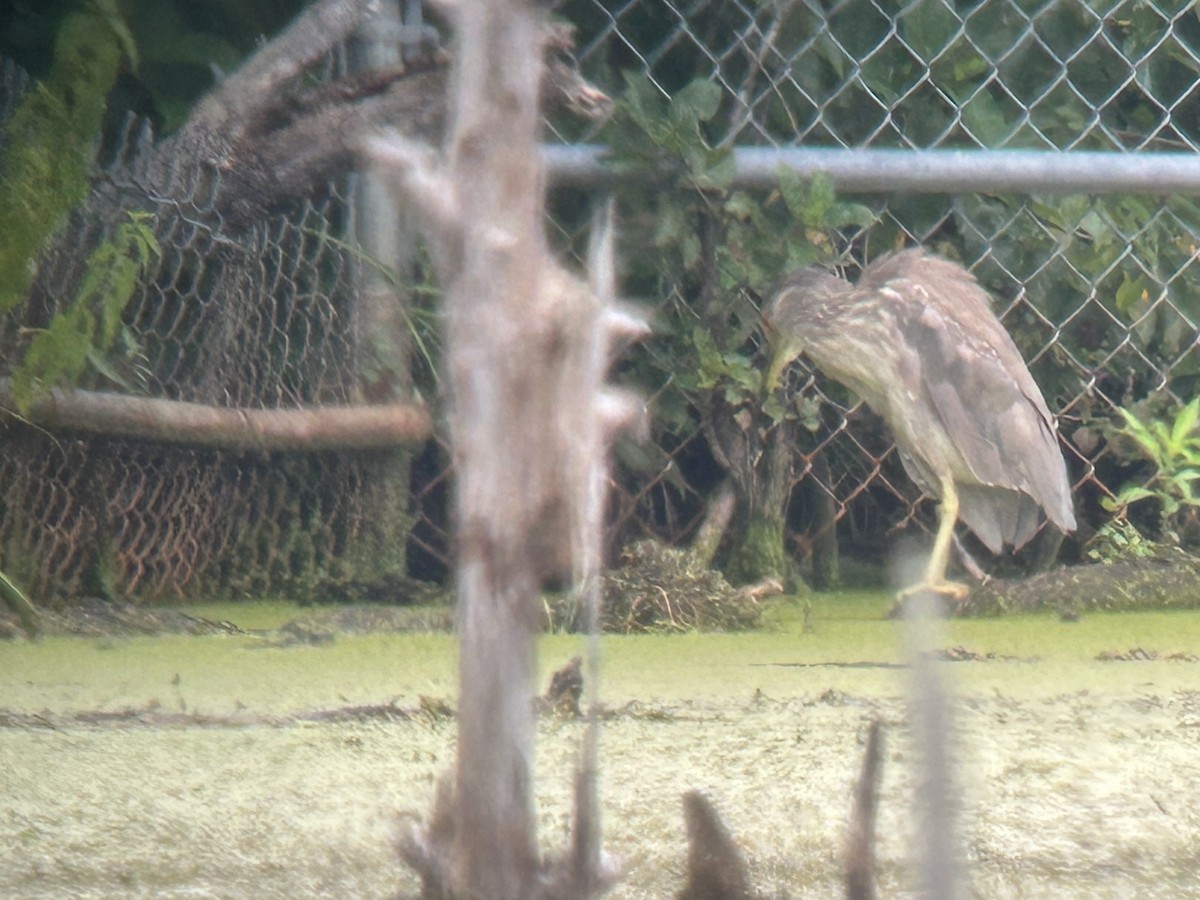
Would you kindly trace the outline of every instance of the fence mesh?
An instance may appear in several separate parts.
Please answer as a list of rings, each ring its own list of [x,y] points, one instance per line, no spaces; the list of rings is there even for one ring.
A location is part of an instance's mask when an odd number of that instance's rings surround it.
[[[338,584],[396,576],[395,522],[388,483],[398,451],[248,452],[46,431],[11,417],[5,422],[0,477],[3,515],[0,534],[5,569],[50,604],[85,593],[149,599],[214,596],[313,595]],[[159,251],[125,308],[114,349],[88,366],[76,387],[225,408],[282,409],[355,403],[359,398],[361,345],[355,256],[345,239],[350,194],[335,185],[266,220],[235,226],[211,203],[220,190],[207,173],[182,161],[167,179],[176,189],[166,193],[144,168],[146,139],[134,127],[115,156],[132,164],[114,164],[103,173],[111,193],[130,198],[129,208],[151,212]],[[84,214],[74,215],[43,259],[29,301],[0,319],[3,375],[11,375],[24,356],[30,338],[70,305],[86,254],[111,235],[112,219]],[[0,126],[19,100],[28,81],[11,65],[4,74]]]
[[[566,6],[584,35],[579,56],[589,75],[620,93],[622,81],[644,76],[664,98],[678,97],[695,78],[720,85],[722,100],[705,133],[709,147],[755,146],[786,147],[1138,152],[1194,151],[1200,143],[1200,18],[1190,3],[1022,2],[1018,0],[814,3],[606,2],[583,1]],[[1127,484],[1152,478],[1112,433],[1118,406],[1170,421],[1176,406],[1196,396],[1200,309],[1197,255],[1200,211],[1192,196],[1105,195],[1102,170],[1095,195],[927,194],[900,180],[890,193],[859,197],[877,216],[868,229],[844,229],[835,238],[849,257],[863,260],[902,245],[921,244],[961,260],[996,298],[996,311],[1018,344],[1060,425],[1082,523],[1075,551],[1110,514],[1100,506]],[[792,387],[827,410],[819,426],[800,442],[797,477],[814,477],[821,492],[835,500],[843,541],[873,555],[889,532],[914,520],[927,528],[934,518],[927,498],[919,498],[875,417],[810,371],[793,377]],[[700,521],[712,462],[699,432],[675,446],[660,440],[665,456],[656,476],[623,490],[617,507],[625,521],[674,541]],[[595,134],[559,133],[562,140],[588,140]]]
[[[720,111],[704,124],[709,147],[760,146],[1148,151],[1197,149],[1200,144],[1200,18],[1189,3],[983,0],[979,2],[759,2],[569,0],[559,11],[578,26],[578,62],[591,79],[617,97],[628,78],[645,77],[667,99],[698,78],[721,87]],[[2,564],[40,597],[66,598],[102,590],[140,598],[316,592],[395,567],[393,512],[379,488],[394,470],[395,454],[379,451],[249,453],[53,433],[8,420],[0,468]],[[1131,478],[1149,478],[1107,434],[1119,405],[1160,413],[1196,395],[1200,333],[1200,207],[1191,196],[924,194],[900,182],[891,193],[858,198],[876,217],[871,226],[840,229],[839,247],[859,259],[915,242],[960,258],[997,299],[997,309],[1058,417],[1085,538],[1107,515],[1098,504]],[[85,374],[82,387],[232,407],[275,408],[356,402],[361,350],[355,253],[347,246],[350,194],[339,184],[264,222],[229,224],[206,205],[212,186],[199,183],[186,204],[146,193],[135,162],[106,174],[155,215],[162,253],[126,311],[116,351]],[[843,543],[873,552],[898,525],[932,522],[932,509],[909,482],[880,423],[837,388],[802,370],[792,377],[801,402],[822,401],[812,429],[799,437],[797,477],[834,499]],[[653,447],[619,449],[613,509],[613,542],[649,535],[674,544],[690,537],[721,474],[701,429],[657,429]],[[408,505],[410,569],[422,576],[443,576],[451,553],[446,500],[451,476],[444,437],[436,437],[414,457]],[[13,373],[29,337],[71,299],[49,292],[0,320],[4,376]],[[102,239],[96,223],[77,217],[45,267],[78,270],[78,250]],[[29,83],[9,65],[0,82],[0,129]],[[594,141],[598,126],[551,123],[557,140]],[[654,404],[673,389],[667,381],[639,384]],[[625,241],[633,248],[649,233],[628,222]],[[578,238],[569,215],[558,222],[566,245]],[[682,288],[672,296],[672,316],[692,300]]]

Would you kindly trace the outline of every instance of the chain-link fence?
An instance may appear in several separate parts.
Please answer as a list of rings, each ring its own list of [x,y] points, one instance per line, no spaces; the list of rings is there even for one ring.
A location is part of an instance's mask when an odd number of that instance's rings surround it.
[[[855,266],[899,246],[921,244],[964,262],[996,299],[996,311],[1016,341],[1058,420],[1082,523],[1072,555],[1112,513],[1104,507],[1125,485],[1150,483],[1156,473],[1113,434],[1120,407],[1169,424],[1181,404],[1196,396],[1200,309],[1198,171],[1190,155],[1200,143],[1200,18],[1189,3],[987,2],[682,3],[639,0],[627,3],[580,2],[567,6],[583,32],[580,55],[586,72],[609,87],[645,79],[665,98],[679,98],[697,78],[720,86],[721,100],[702,132],[710,148],[734,148],[738,171],[727,190],[752,189],[772,180],[776,164],[832,171],[844,196],[866,204],[875,219],[868,227],[842,228],[832,235],[831,254]],[[798,493],[798,506],[833,498],[844,544],[875,554],[888,532],[913,520],[930,525],[933,513],[904,474],[893,447],[870,412],[817,377],[795,377],[792,385],[825,409],[799,443],[797,478],[814,477],[818,490]],[[659,441],[667,456],[657,479],[641,480],[617,502],[622,514],[674,541],[697,524],[710,489],[712,461],[698,429],[677,446]],[[575,153],[557,157],[572,183],[586,183],[596,157]],[[563,140],[588,141],[594,135],[569,133]],[[1141,511],[1153,529],[1155,505]],[[702,321],[701,301],[688,309]],[[728,297],[737,303],[736,273]],[[1166,465],[1187,466],[1181,454]]]
[[[215,596],[311,595],[402,575],[408,485],[391,485],[401,450],[345,447],[315,451],[195,444],[104,435],[90,429],[43,429],[11,414],[4,424],[4,452],[0,460],[0,541],[6,570],[48,604],[88,593],[152,599]],[[0,319],[6,391],[34,338],[77,302],[75,289],[88,254],[113,236],[128,209],[149,212],[158,249],[120,313],[120,329],[111,349],[91,355],[71,391],[98,397],[150,398],[205,413],[226,409],[247,418],[259,410],[302,410],[361,405],[368,342],[359,295],[359,259],[346,237],[351,192],[336,183],[269,216],[235,223],[217,203],[222,175],[183,159],[172,163],[165,175],[151,171],[148,137],[134,121],[87,205],[67,222],[41,263],[27,301]],[[0,75],[0,130],[30,86],[22,72],[8,64]]]
[[[1100,504],[1131,480],[1147,483],[1155,474],[1109,437],[1118,406],[1161,419],[1197,393],[1200,328],[1200,204],[1164,173],[1200,144],[1200,18],[1187,3],[985,0],[975,3],[850,1],[840,3],[570,0],[559,11],[578,27],[578,61],[586,76],[617,98],[639,79],[666,101],[698,81],[718,85],[717,103],[702,118],[698,133],[708,150],[819,150],[832,169],[861,150],[888,152],[888,189],[867,177],[886,157],[869,158],[839,188],[871,214],[808,237],[852,266],[904,244],[921,244],[962,260],[988,289],[1059,421],[1085,539],[1110,515]],[[395,568],[396,493],[379,490],[398,469],[391,450],[259,451],[192,447],[46,431],[9,420],[1,469],[3,565],[41,596],[68,597],[102,589],[143,598],[314,592]],[[350,194],[337,185],[261,222],[229,224],[206,206],[213,184],[198,182],[186,202],[146,196],[135,166],[108,172],[155,213],[161,254],[128,308],[115,349],[85,373],[82,387],[244,409],[355,403],[362,376],[362,341]],[[877,420],[838,388],[796,374],[800,418],[793,522],[803,546],[811,508],[831,499],[842,543],[872,552],[901,524],[933,520]],[[649,377],[636,360],[657,353],[655,339],[629,350],[627,377],[649,396],[651,410],[677,409],[669,423],[656,425],[653,445],[619,449],[613,509],[613,543],[648,535],[676,544],[691,537],[722,474],[692,394],[678,396],[678,379]],[[435,438],[413,457],[405,518],[411,571],[426,578],[444,576],[451,552],[446,498],[451,477],[444,438]],[[625,215],[625,254],[637,300],[657,306],[660,321],[705,320],[703,285],[654,269],[664,224],[634,205]],[[46,295],[32,299],[0,324],[6,375],[16,367],[31,330],[41,329],[69,298]],[[589,162],[572,176],[576,186],[552,198],[564,245],[574,241],[581,185],[621,178]],[[773,165],[750,181],[736,173],[701,197],[747,195],[771,204]],[[1143,192],[1111,193],[1104,159],[1144,163]],[[79,219],[47,265],[80,268],[70,249],[96,245],[95,224]],[[761,286],[728,269],[714,276],[729,307],[753,305]],[[553,122],[554,141],[573,147],[609,139],[596,126]],[[29,85],[10,66],[0,92],[0,126]],[[1047,190],[1046,167],[1077,159],[1070,194]],[[952,191],[937,177],[966,164],[985,175]],[[1005,161],[1003,188],[988,183],[988,155]]]

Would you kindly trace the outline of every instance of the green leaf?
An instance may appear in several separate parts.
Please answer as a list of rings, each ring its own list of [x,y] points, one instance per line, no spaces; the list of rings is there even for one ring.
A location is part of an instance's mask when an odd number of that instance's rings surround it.
[[[736,172],[736,163],[731,149],[727,148],[712,150],[705,150],[698,158],[701,164],[699,168],[693,167],[694,176],[697,186],[706,189],[719,189],[724,188],[731,184]]]
[[[790,242],[787,251],[787,268],[792,269],[798,269],[807,267],[816,263],[823,257],[819,249],[809,242]]]
[[[660,248],[669,246],[677,242],[690,228],[688,223],[689,217],[686,209],[681,203],[662,203],[657,210],[654,221],[653,242],[654,246]]]
[[[754,364],[752,360],[743,354],[737,353],[726,353],[723,358],[725,365],[725,373],[732,383],[738,387],[740,394],[754,396],[761,392],[763,383],[764,373]],[[741,398],[732,396],[727,391],[727,399],[733,400]]]
[[[818,228],[824,227],[826,218],[836,201],[836,194],[832,178],[824,173],[816,173],[809,179],[808,199],[801,211],[800,219],[809,227]]]
[[[725,369],[721,355],[708,329],[702,326],[697,326],[692,330],[691,341],[697,355],[698,369],[695,374],[698,376],[697,387],[702,390],[710,389],[716,385]]]
[[[707,79],[696,79],[674,95],[670,104],[672,117],[680,121],[696,123],[709,121],[715,116],[719,109],[723,93],[721,87],[714,81]]]
[[[159,250],[146,214],[130,214],[110,239],[97,246],[88,257],[87,266],[71,305],[54,316],[46,328],[34,336],[12,378],[13,397],[19,412],[27,415],[38,390],[76,382],[89,363],[107,377],[112,377],[96,360],[111,347],[121,328],[122,315],[139,282],[146,263]]]
[[[1158,461],[1162,455],[1160,443],[1152,430],[1148,427],[1130,411],[1124,408],[1119,408],[1118,412],[1125,421],[1125,427],[1121,432],[1131,438],[1139,445],[1145,455],[1153,461]]]
[[[900,27],[906,43],[928,64],[940,55],[951,44],[961,24],[959,20],[941,0],[918,0],[918,2],[909,6],[907,11],[900,20]]]
[[[95,9],[104,23],[111,31],[117,43],[129,61],[132,69],[136,72],[138,64],[138,54],[135,40],[115,0],[89,0],[89,4]]]
[[[1156,420],[1149,424],[1154,438],[1158,453],[1158,462],[1166,462],[1166,458],[1169,457],[1172,445],[1171,430],[1164,422]]]
[[[1115,498],[1103,498],[1101,502],[1106,510],[1113,511],[1123,508],[1137,501],[1157,497],[1156,493],[1142,486],[1127,486],[1118,493]]]
[[[806,179],[790,168],[780,165],[777,170],[780,191],[788,210],[792,216],[799,218],[802,210],[807,202],[808,183]]]
[[[624,72],[626,86],[625,91],[618,103],[619,110],[631,121],[656,145],[660,145],[666,137],[665,121],[667,112],[667,101],[658,88],[648,77],[640,73]]]
[[[878,215],[869,207],[859,203],[836,202],[826,219],[825,227],[839,228],[852,225],[862,228],[868,228],[875,224],[879,219]]]
[[[105,356],[93,349],[89,349],[87,356],[88,363],[98,372],[107,379],[130,393],[135,393],[135,387],[114,368]]]
[[[978,91],[961,110],[962,120],[967,130],[978,140],[986,146],[997,146],[1014,130],[1011,120],[992,96],[985,91]]]
[[[764,401],[762,407],[763,412],[770,418],[773,423],[778,423],[783,421],[787,416],[789,412],[788,406],[781,391],[773,391]]]
[[[1179,412],[1176,417],[1171,430],[1171,446],[1182,446],[1195,430],[1200,417],[1200,397],[1197,397],[1183,407]]]
[[[734,219],[751,222],[756,226],[761,227],[765,225],[762,209],[758,201],[743,191],[734,191],[727,198],[724,205],[724,211]]]
[[[809,432],[816,433],[821,426],[821,402],[814,397],[806,397],[796,396],[794,404],[799,421]]]
[[[1089,209],[1078,221],[1077,230],[1084,235],[1096,245],[1102,247],[1111,243],[1115,236],[1113,229],[1105,217],[1097,209]]]
[[[1145,303],[1148,297],[1147,285],[1143,275],[1131,280],[1127,273],[1122,283],[1118,288],[1114,297],[1117,311],[1128,318],[1134,318]]]

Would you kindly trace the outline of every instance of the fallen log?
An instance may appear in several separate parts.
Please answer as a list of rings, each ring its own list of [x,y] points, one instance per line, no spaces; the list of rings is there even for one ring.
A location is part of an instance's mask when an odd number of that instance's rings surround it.
[[[1162,609],[1186,609],[1200,607],[1200,559],[1180,549],[1159,547],[1151,557],[1060,568],[1020,580],[993,580],[974,589],[958,611],[963,616],[982,616],[1049,609],[1071,614],[1094,610]]]
[[[421,442],[429,437],[432,428],[430,414],[423,405],[408,403],[268,409],[218,407],[194,403],[85,390],[56,388],[38,395],[25,418],[33,425],[54,430],[75,430],[113,437],[127,437],[225,449],[254,450],[322,450],[384,448]],[[14,407],[8,379],[0,379],[0,404],[10,409]]]

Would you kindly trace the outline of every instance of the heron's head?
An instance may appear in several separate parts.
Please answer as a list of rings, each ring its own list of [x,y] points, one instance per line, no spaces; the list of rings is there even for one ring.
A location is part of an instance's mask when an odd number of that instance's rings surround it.
[[[770,363],[765,385],[768,393],[778,387],[784,370],[814,342],[820,342],[824,324],[829,319],[829,312],[841,302],[852,288],[849,283],[824,269],[811,267],[794,273],[786,278],[775,291],[764,310],[764,323],[770,351]]]

